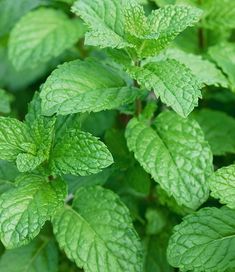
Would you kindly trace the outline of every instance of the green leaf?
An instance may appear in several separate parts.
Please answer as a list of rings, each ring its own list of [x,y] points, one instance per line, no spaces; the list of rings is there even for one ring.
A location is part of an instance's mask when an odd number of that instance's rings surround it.
[[[168,5],[162,8],[155,10],[147,17],[145,17],[143,8],[141,9],[140,7],[134,8],[130,5],[130,8],[126,10],[126,30],[130,35],[129,39],[135,46],[138,56],[142,58],[155,55],[168,46],[170,42],[174,40],[178,35],[188,27],[193,25],[198,22],[203,12],[200,9],[188,6],[178,5]]]
[[[41,101],[38,93],[36,92],[33,99],[29,105],[29,110],[26,116],[26,123],[30,129],[34,144],[35,144],[35,149],[34,154],[22,154],[18,155],[17,160],[17,165],[18,169],[22,172],[31,171],[41,164],[43,162],[49,160],[49,157],[55,131],[55,126],[56,118],[55,116],[51,117],[46,117],[41,115]]]
[[[28,143],[32,142],[32,139],[28,129],[26,125],[23,123],[15,119],[7,117],[0,117],[0,159],[12,161],[14,161],[20,153],[24,152],[28,149],[24,146],[27,142]]]
[[[79,112],[96,112],[108,109],[118,108],[119,106],[128,104],[134,101],[141,93],[139,89],[128,87],[123,79],[119,76],[115,70],[94,60],[82,61],[76,60],[71,62],[63,64],[56,70],[52,74],[47,80],[43,87],[41,94],[43,114],[50,115],[54,113],[62,114],[64,115]]]
[[[9,43],[9,58],[17,70],[21,70],[27,68],[36,68],[36,66],[58,56],[66,49],[71,48],[74,43],[83,35],[83,29],[78,20],[70,20],[62,11],[50,9],[42,8],[37,10],[30,12],[21,19],[15,26],[11,33]]]
[[[34,8],[38,6],[42,1],[40,0],[17,0],[19,1],[11,0],[1,0],[0,3],[1,8],[0,9],[0,36],[2,36],[9,32],[9,31],[19,19],[29,11]]]
[[[144,122],[139,121],[137,118],[133,118],[128,124],[126,132],[127,143],[130,151],[134,152],[135,157],[140,163],[146,172],[150,173],[155,181],[159,183],[164,190],[175,198],[178,204],[183,205],[192,209],[197,209],[208,197],[209,191],[206,179],[212,172],[212,155],[208,143],[205,141],[203,133],[197,122],[191,119],[184,119],[172,112],[163,112],[157,118],[154,124],[155,129],[151,128]]]
[[[168,49],[165,53],[168,59],[174,59],[188,67],[201,83],[203,83],[207,85],[211,85],[220,86],[225,88],[228,87],[228,83],[226,78],[222,73],[216,66],[216,65],[208,60],[203,59],[200,55],[197,55],[186,53],[184,51],[177,49]]]
[[[235,209],[235,165],[229,165],[229,166],[218,169],[210,178],[208,182],[211,190],[211,195],[215,198],[220,199],[221,204],[226,204],[229,208],[234,209]]]
[[[2,89],[0,89],[0,112],[5,114],[9,114],[11,111],[11,106],[10,104],[14,99],[13,95],[12,95],[4,90]]]
[[[58,272],[58,251],[56,245],[54,241],[48,239],[44,240],[40,239],[36,239],[28,245],[20,248],[5,251],[0,260],[0,272],[34,272],[38,271],[49,272]]]
[[[119,197],[109,190],[98,187],[86,187],[78,190],[73,203],[73,208],[67,207],[58,212],[53,221],[54,232],[61,248],[64,250],[69,259],[75,261],[78,267],[83,268],[85,272],[96,272],[100,271],[105,272],[117,272],[121,271],[136,272],[142,272],[142,255],[140,242],[132,224],[128,210],[124,204],[120,201]]]
[[[225,155],[228,153],[235,153],[235,119],[223,112],[207,109],[202,109],[201,111],[195,112],[193,116],[194,116],[200,125],[204,132],[206,140],[208,141],[211,147],[212,151],[214,155]]]
[[[88,133],[79,130],[69,129],[65,135],[57,141],[51,154],[50,163],[50,168],[53,173],[58,174],[68,174],[79,175],[83,176],[98,173],[104,168],[108,167],[113,161],[112,156],[105,145],[95,137]]]
[[[19,247],[28,243],[36,236],[37,236],[40,230],[46,221],[51,219],[57,209],[63,206],[65,195],[66,197],[66,187],[64,182],[60,180],[55,180],[51,183],[45,178],[41,176],[31,174],[27,174],[20,177],[18,181],[18,186],[13,189],[6,192],[0,198],[0,224],[1,232],[0,236],[2,242],[6,248],[10,248]]]
[[[161,101],[167,105],[172,107],[178,114],[184,117],[188,116],[191,111],[198,105],[198,100],[201,96],[201,92],[200,89],[202,86],[197,79],[193,74],[190,69],[183,64],[177,61],[172,59],[173,60],[165,60],[157,62],[148,63],[142,67],[133,67],[128,70],[129,74],[139,82],[139,84],[143,85],[149,90],[153,89],[156,96],[160,97]]]
[[[223,71],[228,77],[232,90],[235,91],[235,77],[234,73],[235,65],[235,46],[233,43],[223,42],[225,43],[218,44],[212,47],[210,47],[208,52],[211,57],[216,63]]]
[[[186,28],[198,22],[201,16],[201,10],[187,6],[176,6],[170,5],[158,10],[154,11],[147,17],[145,16],[145,12],[142,6],[135,0],[128,1],[124,0],[98,0],[92,1],[87,0],[83,1],[77,1],[73,6],[72,10],[83,19],[88,26],[90,30],[86,35],[86,44],[103,47],[119,48],[127,48],[132,55],[133,53],[133,47],[139,57],[145,57],[150,55],[154,55],[164,48],[181,32]],[[114,11],[110,14],[110,10]]]
[[[120,48],[129,47],[133,46],[124,39],[125,31],[124,6],[128,4],[126,0],[95,0],[91,1],[87,0],[82,1],[76,1],[72,8],[72,11],[82,18],[89,27],[89,31],[85,37],[85,43],[89,45],[104,47]],[[131,0],[130,2],[136,2]]]
[[[168,251],[168,260],[172,266],[180,268],[181,271],[189,271],[222,272],[229,268],[234,268],[235,266],[234,256],[235,242],[235,215],[234,210],[213,208],[204,208],[197,212],[185,217],[182,223],[174,228],[174,232],[169,242]]]

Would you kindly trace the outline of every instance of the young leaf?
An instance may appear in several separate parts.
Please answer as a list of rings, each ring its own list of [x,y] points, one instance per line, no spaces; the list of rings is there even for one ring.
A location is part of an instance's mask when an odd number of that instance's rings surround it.
[[[22,153],[26,151],[27,151],[27,147],[24,145],[31,142],[32,144],[32,138],[26,125],[23,123],[15,119],[6,117],[0,117],[0,159],[6,160],[13,161],[17,158],[18,154]]]
[[[94,1],[86,0],[81,1],[76,1],[72,8],[72,11],[82,18],[89,27],[89,31],[85,37],[85,43],[89,45],[105,47],[120,48],[129,47],[133,46],[125,40],[124,35],[125,34],[124,7],[128,2],[125,0],[92,0]],[[131,2],[136,2],[133,0],[131,0]]]
[[[127,143],[130,150],[134,152],[135,157],[146,171],[151,174],[154,180],[159,183],[164,190],[175,198],[178,203],[192,209],[197,209],[208,197],[209,191],[206,179],[212,172],[212,155],[209,146],[205,140],[202,132],[197,122],[191,119],[185,119],[178,116],[172,112],[163,112],[157,118],[154,124],[155,129],[151,128],[144,122],[134,118],[128,123],[126,133]]]
[[[218,169],[210,178],[208,182],[211,190],[211,195],[215,198],[220,199],[221,204],[227,204],[228,208],[235,209],[235,165],[229,165],[229,166]]]
[[[142,85],[143,85],[149,90],[153,89],[156,96],[160,97],[161,101],[171,107],[180,115],[184,117],[188,116],[191,111],[198,105],[198,100],[201,96],[201,92],[200,89],[202,86],[197,79],[193,74],[190,69],[183,64],[177,61],[172,59],[173,60],[165,60],[157,62],[148,63],[142,67],[133,67],[128,70],[129,74],[134,78]]]
[[[50,151],[52,144],[55,132],[55,127],[56,117],[48,117],[42,116],[41,109],[41,101],[38,93],[36,92],[33,99],[29,105],[29,109],[25,119],[26,119],[26,123],[30,129],[33,140],[36,147],[34,154],[22,154],[18,155],[17,160],[17,165],[18,169],[22,172],[31,171],[41,164],[43,162],[49,159]]]
[[[204,59],[199,55],[190,54],[178,49],[175,49],[171,48],[173,49],[168,49],[165,54],[168,59],[174,59],[188,67],[201,83],[208,85],[212,85],[219,86],[226,88],[228,87],[228,83],[226,78],[213,62],[211,62],[208,60]]]
[[[142,272],[142,262],[141,245],[138,237],[133,227],[128,210],[124,204],[120,201],[119,197],[109,190],[98,187],[84,187],[77,191],[73,204],[73,208],[67,206],[55,215],[53,222],[54,232],[61,248],[65,250],[65,252],[69,259],[75,261],[78,267],[83,268],[85,272],[96,272],[100,271],[105,272],[117,272],[121,271],[136,272]]]
[[[65,135],[56,142],[51,154],[50,163],[50,168],[53,173],[58,174],[68,174],[79,175],[83,176],[98,173],[104,168],[108,167],[113,161],[112,156],[105,145],[95,137],[88,133],[79,130],[69,129]]]
[[[29,244],[20,248],[5,251],[0,260],[0,271],[3,272],[32,272],[36,271],[51,272],[58,272],[58,251],[56,245],[54,241],[48,239],[44,240],[40,239],[36,239]]]
[[[83,28],[77,20],[70,20],[62,11],[51,9],[42,8],[28,13],[17,23],[11,33],[9,43],[9,58],[17,70],[21,70],[27,68],[34,68],[39,64],[46,62],[53,58],[58,56],[66,49],[70,48],[83,34]]]
[[[66,194],[66,188],[65,183],[61,180],[55,180],[50,182],[44,177],[32,174],[28,174],[20,177],[18,181],[18,186],[13,189],[6,192],[0,198],[0,225],[1,231],[0,236],[2,242],[6,248],[15,248],[27,244],[38,234],[44,223],[52,217],[57,209],[62,208]]]
[[[140,91],[137,89],[132,87],[128,87],[123,79],[119,76],[115,70],[94,60],[90,60],[82,61],[77,60],[63,64],[56,70],[52,74],[47,80],[43,87],[41,94],[43,114],[50,115],[56,113],[65,115],[66,114],[81,112],[96,112],[107,109],[117,108],[122,105],[128,104],[132,102],[140,95]]]
[[[144,21],[144,13],[143,9],[138,12],[130,5],[129,11],[127,8],[126,15],[126,25],[126,31],[135,38],[130,39],[135,46],[138,55],[142,58],[155,55],[168,46],[170,42],[174,40],[178,35],[188,27],[193,25],[198,22],[202,14],[202,10],[192,7],[188,6],[174,5],[168,5],[164,7],[153,11]],[[134,32],[133,25],[136,25],[136,29]]]
[[[228,209],[208,208],[204,208],[197,212],[190,215],[186,216],[181,224],[175,227],[173,235],[170,239],[168,249],[168,260],[172,266],[180,268],[183,271],[189,271],[222,272],[230,268],[234,268],[235,266],[234,258],[235,240],[235,214],[233,210]]]
[[[223,112],[207,109],[202,109],[201,111],[195,112],[193,116],[195,117],[204,132],[206,140],[208,141],[211,147],[212,151],[214,155],[225,155],[228,153],[235,153],[235,119]]]
[[[235,46],[233,43],[223,42],[225,43],[218,44],[212,47],[210,47],[208,52],[211,57],[223,71],[228,77],[232,90],[235,91],[235,77],[234,73],[235,65]]]

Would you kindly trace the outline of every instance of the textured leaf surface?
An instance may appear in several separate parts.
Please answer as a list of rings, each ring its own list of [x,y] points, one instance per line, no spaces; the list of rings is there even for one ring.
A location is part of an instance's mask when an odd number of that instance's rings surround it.
[[[201,97],[201,93],[200,88],[202,87],[196,77],[192,74],[191,70],[184,65],[175,60],[164,60],[162,61],[149,63],[142,67],[134,67],[129,69],[129,74],[137,80],[140,84],[145,86],[149,90],[153,89],[157,97],[160,97],[161,101],[174,109],[180,116],[186,117],[198,104],[198,98]]]
[[[59,139],[55,145],[51,155],[50,167],[53,173],[60,174],[68,174],[81,175],[83,176],[100,172],[104,168],[109,166],[113,161],[112,156],[105,145],[95,137],[88,133],[78,130],[72,129],[67,131],[67,133],[63,137]]]
[[[47,179],[36,175],[30,174],[28,175],[23,175],[18,182],[18,186],[13,189],[8,191],[0,197],[0,214],[1,240],[5,246],[5,247],[10,248],[18,247],[28,243],[38,234],[45,222],[51,218],[57,209],[63,206],[65,195],[66,197],[66,187],[63,181],[57,180],[49,183]]]
[[[19,248],[5,251],[0,260],[0,272],[37,272],[41,271],[46,272],[58,272],[58,251],[56,246],[54,242],[50,240],[45,240],[37,239],[30,243],[29,245]]]
[[[234,72],[235,68],[235,45],[231,43],[222,43],[215,46],[209,48],[209,54],[212,58],[223,71],[228,77],[232,90],[235,91],[235,76]]]
[[[183,31],[188,27],[193,25],[198,22],[202,14],[201,10],[190,6],[174,5],[168,5],[164,7],[156,10],[151,13],[148,18],[144,17],[144,11],[137,11],[131,6],[126,15],[129,23],[126,30],[131,34],[137,38],[131,40],[134,45],[135,43],[136,50],[139,56],[144,57],[152,56],[157,54],[163,49],[168,46],[170,42],[174,40],[178,34],[179,34]],[[137,30],[133,33],[133,25],[136,25]]]
[[[215,64],[209,61],[204,59],[199,55],[190,54],[185,52],[178,49],[168,49],[166,53],[166,56],[171,59],[174,59],[188,67],[201,83],[203,83],[207,85],[213,85],[217,86],[228,87],[228,83],[226,78],[222,73],[215,65]]]
[[[154,180],[159,183],[164,190],[175,198],[178,203],[190,208],[196,209],[208,198],[209,192],[208,186],[206,180],[208,176],[212,173],[212,155],[209,147],[197,122],[191,119],[184,119],[171,112],[164,112],[158,116],[154,124],[155,130],[144,123],[135,118],[130,121],[127,127],[126,133],[127,143],[130,150],[134,152],[135,157],[147,172],[151,174]]]
[[[19,121],[15,119],[6,117],[0,117],[0,159],[7,160],[11,161],[16,159],[17,155],[20,153],[25,152],[24,144],[30,142],[32,142],[32,139],[29,133],[29,131],[26,125]]]
[[[46,62],[52,58],[60,55],[64,50],[69,48],[80,38],[82,30],[78,21],[69,19],[65,14],[57,10],[41,8],[37,10],[30,12],[21,19],[15,26],[11,33],[9,43],[9,57],[16,69],[20,70],[23,68],[34,68],[41,63]]]
[[[82,1],[76,1],[72,9],[73,13],[74,12],[82,18],[88,26],[90,30],[86,35],[85,42],[90,45],[96,46],[117,48],[121,48],[131,46],[124,38],[124,24],[125,26],[124,17],[124,10],[123,6],[127,4],[127,0],[92,0],[94,1],[87,0]]]
[[[204,132],[206,140],[208,141],[211,147],[212,151],[214,155],[224,155],[227,153],[235,153],[235,119],[223,112],[208,109],[204,109],[197,112],[195,112],[194,115]]]
[[[120,200],[117,195],[110,191],[99,187],[89,187],[79,189],[76,194],[76,197],[73,203],[73,208],[69,207],[65,208],[58,213],[54,218],[53,224],[54,232],[61,248],[65,250],[66,254],[71,260],[75,261],[79,268],[83,268],[87,272],[117,272],[121,271],[136,272],[142,272],[142,261],[141,246],[137,235],[133,227],[128,210]]]
[[[235,165],[230,165],[226,167],[223,167],[218,170],[211,176],[209,180],[209,184],[211,191],[211,195],[216,198],[219,199],[222,204],[227,204],[228,208],[234,209],[235,207]]]
[[[35,149],[33,154],[22,154],[18,155],[17,160],[17,165],[18,169],[22,172],[31,171],[41,164],[43,162],[49,160],[50,151],[52,144],[54,136],[55,128],[56,117],[48,117],[42,116],[41,109],[41,101],[38,93],[36,92],[33,99],[29,105],[28,112],[26,116],[26,123],[30,130],[33,141],[35,145]]]
[[[82,61],[76,60],[62,65],[56,70],[52,74],[47,80],[43,87],[41,94],[43,113],[47,115],[51,115],[56,112],[60,114],[67,114],[79,112],[95,112],[107,109],[117,108],[122,105],[130,103],[134,101],[136,97],[140,95],[140,91],[138,89],[126,86],[125,81],[119,76],[115,70],[94,60]]]
[[[235,215],[234,210],[213,208],[205,208],[184,218],[183,222],[174,228],[174,232],[169,242],[168,251],[168,260],[173,267],[178,267],[183,271],[193,271],[197,272],[201,271],[218,272],[218,271],[222,272],[229,268],[234,268],[235,266],[234,252],[235,244]]]
[[[154,11],[147,17],[145,16],[145,12],[142,6],[135,0],[128,1],[124,0],[98,0],[92,1],[87,0],[83,1],[77,1],[73,7],[73,11],[82,18],[91,30],[86,35],[86,43],[90,45],[117,48],[133,47],[139,56],[144,57],[155,54],[164,48],[181,32],[186,28],[198,22],[201,16],[201,10],[188,6],[176,6],[170,5],[156,11]]]

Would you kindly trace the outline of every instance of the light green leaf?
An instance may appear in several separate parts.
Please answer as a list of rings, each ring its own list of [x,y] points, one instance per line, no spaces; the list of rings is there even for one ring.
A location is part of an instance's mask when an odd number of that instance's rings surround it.
[[[143,85],[149,90],[153,89],[156,96],[160,97],[161,101],[171,107],[180,115],[184,117],[188,116],[191,111],[198,105],[198,100],[201,96],[201,92],[200,89],[202,86],[197,79],[193,74],[192,71],[183,64],[177,61],[172,59],[173,60],[166,60],[155,62],[148,63],[142,67],[135,67],[129,68],[128,73],[139,82],[139,84]]]
[[[209,54],[211,57],[216,63],[223,71],[228,77],[232,90],[235,91],[235,76],[234,72],[235,66],[235,46],[233,43],[223,42],[225,43],[218,44],[214,46],[209,48]]]
[[[27,68],[36,68],[36,66],[58,56],[66,49],[70,48],[83,34],[83,28],[78,20],[70,20],[62,11],[46,8],[42,8],[37,10],[30,12],[21,19],[15,26],[11,33],[9,43],[9,58],[17,70],[21,70]]]
[[[128,3],[126,0],[92,0],[94,1],[86,0],[81,1],[76,1],[72,8],[72,11],[82,18],[89,27],[89,31],[85,37],[85,44],[96,46],[118,48],[131,47],[132,45],[126,41],[124,37],[125,31],[124,6]],[[136,2],[131,0],[130,2]]]
[[[12,248],[19,247],[26,244],[36,236],[46,221],[50,219],[54,215],[55,211],[63,206],[64,201],[66,194],[66,187],[64,182],[58,179],[50,182],[45,178],[41,176],[30,174],[21,176],[17,182],[18,186],[13,189],[6,192],[0,198],[0,225],[1,231],[0,236],[2,242],[6,248]]]
[[[202,13],[199,9],[188,6],[178,6],[170,5],[158,10],[154,11],[146,18],[144,8],[137,1],[133,0],[129,1],[125,0],[96,0],[92,1],[87,0],[83,1],[77,1],[74,5],[72,9],[75,13],[81,17],[89,27],[90,31],[86,35],[86,44],[103,47],[119,48],[117,49],[125,48],[130,52],[135,55],[134,49],[139,57],[145,57],[150,55],[154,55],[164,48],[183,30],[199,21]]]
[[[200,9],[188,6],[178,5],[168,5],[162,8],[155,10],[147,17],[144,16],[144,10],[140,8],[134,8],[130,5],[129,9],[126,10],[126,31],[130,34],[129,41],[134,44],[138,55],[142,58],[155,55],[168,46],[170,42],[174,40],[178,35],[188,27],[193,25],[198,22],[203,12]]]
[[[41,101],[38,93],[36,92],[33,99],[29,105],[28,115],[26,115],[26,123],[30,129],[33,140],[35,145],[35,149],[34,154],[22,154],[18,155],[17,159],[17,163],[18,169],[22,172],[30,171],[34,169],[38,166],[43,162],[49,159],[50,152],[55,132],[55,128],[56,116],[48,117],[42,116],[41,109]]]
[[[235,153],[235,119],[223,112],[208,109],[204,109],[194,113],[193,117],[194,116],[200,125],[204,132],[206,140],[208,141],[211,147],[212,151],[214,155],[225,155],[228,153]]]
[[[95,137],[88,133],[79,130],[69,129],[65,135],[57,141],[55,145],[51,154],[50,163],[50,168],[53,173],[58,174],[68,174],[79,175],[83,176],[98,173],[104,168],[108,167],[113,161],[112,156],[105,145]]]
[[[33,141],[32,140],[32,139],[28,129],[26,125],[23,123],[15,119],[7,117],[0,117],[0,159],[6,160],[13,161],[17,158],[18,154],[22,153],[27,151],[27,148],[23,145],[25,144]]]
[[[51,240],[47,239],[44,240],[40,239],[36,239],[28,245],[20,248],[5,251],[0,260],[0,272],[35,272],[39,271],[46,272],[58,272],[58,251],[55,242]]]
[[[222,73],[216,66],[216,65],[208,60],[203,59],[200,55],[197,55],[186,53],[184,51],[177,49],[168,49],[165,54],[168,59],[174,59],[188,67],[201,83],[203,83],[207,85],[210,85],[221,86],[225,88],[228,87],[228,82],[226,78]]]
[[[235,214],[233,210],[228,209],[208,208],[204,208],[197,212],[185,217],[182,223],[174,228],[174,232],[169,242],[168,251],[168,260],[172,266],[180,268],[181,271],[193,271],[197,272],[201,271],[210,272],[222,272],[229,268],[234,268],[235,266],[234,252],[235,248]]]
[[[221,204],[226,204],[229,208],[234,209],[235,209],[235,165],[229,165],[229,166],[218,169],[210,178],[208,182],[211,190],[211,195],[215,198],[220,199]]]
[[[119,76],[115,70],[94,60],[83,61],[77,60],[61,65],[58,69],[53,72],[44,85],[41,93],[43,114],[52,115],[53,113],[64,114],[62,115],[79,112],[96,112],[107,109],[117,108],[122,105],[128,104],[134,101],[136,97],[140,96],[141,93],[139,89],[128,87],[123,79]]]
[[[78,190],[75,197],[72,208],[67,206],[55,215],[53,222],[54,232],[61,248],[64,250],[69,259],[75,261],[78,267],[83,268],[85,272],[117,272],[121,271],[136,272],[142,272],[142,255],[140,242],[132,224],[129,212],[125,205],[120,201],[119,197],[109,190],[98,187],[85,187]]]
[[[134,152],[135,157],[140,163],[146,172],[150,173],[155,181],[159,183],[164,190],[175,198],[178,204],[183,205],[192,209],[197,209],[208,197],[209,191],[206,179],[212,172],[212,155],[208,143],[205,141],[203,133],[197,122],[191,119],[185,119],[172,112],[163,112],[157,118],[154,124],[155,129],[149,127],[147,123],[139,121],[137,118],[133,118],[128,124],[126,132],[127,143],[130,150]]]

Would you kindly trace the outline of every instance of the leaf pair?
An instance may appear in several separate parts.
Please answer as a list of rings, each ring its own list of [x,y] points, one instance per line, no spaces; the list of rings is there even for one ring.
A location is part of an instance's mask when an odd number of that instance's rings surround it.
[[[154,55],[164,48],[180,33],[189,26],[191,26],[199,20],[201,16],[201,10],[187,6],[167,6],[161,9],[154,11],[146,18],[143,7],[134,0],[129,1],[123,0],[103,0],[105,1],[98,0],[92,1],[86,0],[84,1],[77,1],[74,5],[72,9],[75,13],[81,17],[89,27],[89,31],[86,35],[86,43],[90,45],[115,48],[127,48],[128,51],[132,52],[132,48],[134,49],[136,54],[141,58]]]
[[[60,246],[71,260],[76,262],[77,266],[88,272],[100,271],[101,267],[104,272],[115,271],[113,272],[124,271],[142,272],[142,249],[138,236],[133,227],[131,217],[127,208],[113,192],[99,187],[82,187],[76,192],[72,207],[64,206],[63,203],[66,193],[65,184],[60,180],[54,180],[50,182],[44,178],[34,175],[25,175],[19,180],[16,188],[2,195],[0,199],[0,206],[1,240],[7,248],[17,247],[29,243],[39,232],[46,220],[52,220],[55,236]],[[36,247],[37,241],[24,248],[27,259],[32,254],[31,249]],[[4,260],[11,257],[18,250],[15,250],[6,254],[0,262],[0,268]],[[42,246],[47,246],[46,241]]]
[[[56,117],[45,117],[41,115],[41,106],[39,97],[37,93],[30,106],[28,115],[26,117],[26,122],[24,123],[12,118],[0,118],[1,129],[0,138],[0,149],[1,151],[0,158],[6,160],[15,161],[20,172],[25,172],[32,171],[43,164],[47,164],[49,172],[48,174],[57,175],[61,175],[67,173],[78,175],[84,175],[93,174],[98,172],[112,163],[112,157],[106,146],[95,137],[74,127],[74,128],[65,129],[62,136],[57,137],[58,131],[56,131]]]

